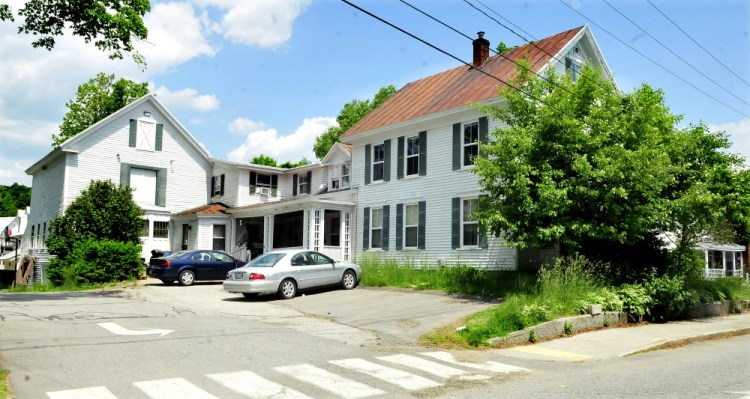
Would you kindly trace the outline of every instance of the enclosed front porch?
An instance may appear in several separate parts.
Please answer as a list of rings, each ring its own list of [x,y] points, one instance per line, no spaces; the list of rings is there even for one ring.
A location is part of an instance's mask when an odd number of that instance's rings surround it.
[[[705,266],[704,272],[707,279],[713,279],[721,277],[733,276],[742,277],[744,268],[744,255],[745,249],[743,246],[734,244],[722,244],[700,243],[697,248],[704,254]]]

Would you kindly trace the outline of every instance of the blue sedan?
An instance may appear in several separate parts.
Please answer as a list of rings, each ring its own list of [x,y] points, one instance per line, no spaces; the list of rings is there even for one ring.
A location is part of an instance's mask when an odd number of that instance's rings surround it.
[[[212,250],[193,250],[189,251],[180,251],[164,257],[152,258],[146,272],[149,277],[160,279],[166,285],[170,285],[177,281],[183,286],[191,286],[195,281],[216,280],[222,280],[226,278],[227,272],[245,264],[246,262],[236,259],[224,252]]]

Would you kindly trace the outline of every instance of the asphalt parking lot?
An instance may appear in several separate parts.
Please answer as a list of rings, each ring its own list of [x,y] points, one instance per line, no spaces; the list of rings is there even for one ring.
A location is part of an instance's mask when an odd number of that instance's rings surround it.
[[[199,283],[191,287],[165,286],[158,280],[149,279],[139,282],[137,289],[127,290],[126,294],[136,299],[168,304],[185,311],[200,314],[218,313],[250,318],[273,324],[282,324],[318,335],[334,337],[352,344],[363,344],[374,341],[405,344],[414,343],[419,336],[435,328],[454,323],[466,316],[496,304],[483,298],[455,296],[441,293],[394,289],[359,287],[349,291],[337,289],[319,290],[301,293],[291,300],[280,300],[273,296],[246,299],[240,295],[224,292],[221,283]]]

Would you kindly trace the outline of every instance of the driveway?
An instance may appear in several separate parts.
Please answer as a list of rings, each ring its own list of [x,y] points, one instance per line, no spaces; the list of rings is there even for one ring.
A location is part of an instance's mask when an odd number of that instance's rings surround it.
[[[220,314],[253,319],[270,324],[283,325],[311,334],[338,340],[353,345],[412,344],[423,334],[435,328],[456,322],[464,317],[492,306],[495,302],[473,297],[464,297],[439,293],[392,289],[358,287],[349,291],[334,289],[304,293],[290,300],[279,300],[272,296],[249,299],[223,291],[221,283],[199,283],[191,287],[165,286],[158,280],[148,279],[138,283],[137,287],[123,291],[123,295],[133,299],[171,305],[176,312],[189,312],[199,314]]]

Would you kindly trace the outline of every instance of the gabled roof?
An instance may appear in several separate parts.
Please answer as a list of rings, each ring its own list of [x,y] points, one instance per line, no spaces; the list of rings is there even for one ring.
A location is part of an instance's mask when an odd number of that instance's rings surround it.
[[[324,158],[321,161],[322,164],[326,164],[330,162],[331,158],[333,158],[335,152],[343,152],[347,157],[351,158],[352,147],[351,144],[342,143],[337,141],[326,154]]]
[[[128,113],[148,102],[155,108],[176,128],[176,132],[181,135],[195,148],[197,152],[207,160],[210,160],[210,154],[187,130],[156,98],[154,94],[150,93],[136,100],[72,137],[67,140],[54,149],[44,157],[26,170],[25,172],[30,175],[36,173],[39,168],[57,158],[60,153],[67,152],[77,152],[74,148],[75,143],[79,142],[89,135],[94,134],[100,128],[123,114]]]
[[[513,78],[517,64],[505,58],[517,61],[527,59],[536,74],[549,64],[552,58],[549,54],[557,56],[579,33],[589,28],[582,26],[514,49],[503,53],[504,57],[499,55],[492,56],[480,69],[487,74],[465,65],[442,72],[407,84],[381,105],[367,115],[343,134],[340,138],[345,139],[363,132],[462,106],[470,103],[497,97],[497,89],[506,86],[497,79],[507,82]]]

